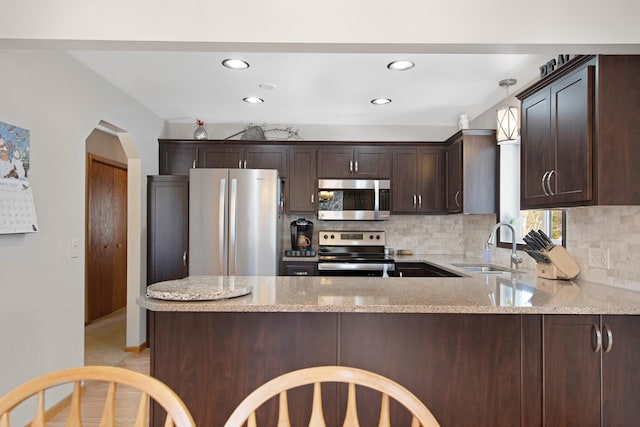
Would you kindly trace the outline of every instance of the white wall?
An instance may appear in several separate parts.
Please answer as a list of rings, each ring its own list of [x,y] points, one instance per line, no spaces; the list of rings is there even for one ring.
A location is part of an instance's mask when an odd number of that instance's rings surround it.
[[[67,55],[51,51],[0,51],[0,84],[3,96],[0,105],[0,120],[30,130],[31,154],[30,175],[40,231],[32,234],[0,235],[0,257],[2,268],[0,275],[0,375],[0,395],[27,379],[45,372],[66,367],[84,365],[84,249],[79,258],[70,258],[70,242],[73,237],[84,242],[85,190],[85,141],[101,119],[116,124],[130,133],[142,158],[141,187],[146,188],[146,174],[157,173],[157,136],[161,134],[164,122]],[[147,239],[144,228],[139,240]],[[146,224],[146,216],[140,213],[142,223]],[[146,212],[144,194],[142,212]],[[141,272],[139,280],[145,281]]]

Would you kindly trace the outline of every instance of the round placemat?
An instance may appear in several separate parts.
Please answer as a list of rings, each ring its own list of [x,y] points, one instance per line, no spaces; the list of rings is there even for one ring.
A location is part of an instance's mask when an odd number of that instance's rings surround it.
[[[243,296],[251,293],[251,289],[244,286],[230,286],[227,281],[217,282],[206,280],[195,280],[191,279],[185,279],[161,282],[153,284],[147,287],[147,297],[163,300],[180,301],[195,301],[218,300],[233,298]]]

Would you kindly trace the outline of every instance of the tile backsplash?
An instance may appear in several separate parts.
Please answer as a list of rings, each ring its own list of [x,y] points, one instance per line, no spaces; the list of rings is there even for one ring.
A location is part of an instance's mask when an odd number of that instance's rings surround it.
[[[567,251],[575,257],[581,269],[579,279],[640,291],[640,206],[596,206],[596,207],[567,208],[567,224],[566,229]],[[316,240],[313,247],[317,247],[317,231],[327,229],[364,230],[384,230],[387,234],[387,246],[396,249],[411,249],[417,254],[463,254],[467,256],[480,258],[484,244],[496,220],[495,215],[392,215],[389,220],[377,222],[362,221],[320,221],[308,215],[307,219],[313,221]],[[610,266],[609,270],[588,267],[588,256],[589,248],[603,248],[609,251]],[[493,263],[508,266],[511,250],[492,247]],[[283,231],[283,250],[290,247],[289,223],[300,216],[285,216]],[[535,262],[527,255],[519,251],[524,261],[522,268],[535,269]]]

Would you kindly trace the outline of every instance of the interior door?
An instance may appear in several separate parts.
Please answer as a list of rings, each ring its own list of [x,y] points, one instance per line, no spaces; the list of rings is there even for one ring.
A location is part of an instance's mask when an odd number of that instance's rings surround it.
[[[127,231],[127,174],[126,166],[90,155],[88,165],[88,198],[86,292],[86,319],[87,323],[118,310],[126,305]]]

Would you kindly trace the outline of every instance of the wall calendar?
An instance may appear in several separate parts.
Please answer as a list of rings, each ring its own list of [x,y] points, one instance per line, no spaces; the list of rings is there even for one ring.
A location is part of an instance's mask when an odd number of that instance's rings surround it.
[[[16,126],[0,122],[0,234],[36,232],[38,228],[32,190],[29,180],[29,156],[30,142],[29,131]]]

